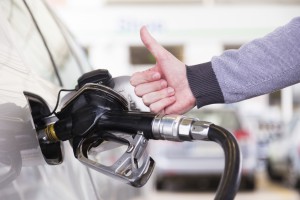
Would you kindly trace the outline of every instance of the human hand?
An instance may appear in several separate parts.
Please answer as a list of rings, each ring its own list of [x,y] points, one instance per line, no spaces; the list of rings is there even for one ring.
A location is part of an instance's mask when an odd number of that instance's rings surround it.
[[[150,51],[156,60],[156,64],[151,68],[145,71],[134,73],[130,80],[131,84],[135,87],[135,92],[137,96],[142,97],[144,104],[148,106],[152,112],[158,113],[162,112],[166,114],[181,114],[186,112],[195,106],[196,100],[192,93],[187,80],[185,64],[180,61],[174,56],[160,45],[149,33],[145,27],[142,27],[140,31],[141,40],[149,51]]]

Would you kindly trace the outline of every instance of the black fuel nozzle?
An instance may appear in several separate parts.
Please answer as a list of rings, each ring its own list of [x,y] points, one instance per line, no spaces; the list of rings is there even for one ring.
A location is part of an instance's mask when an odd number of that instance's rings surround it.
[[[127,183],[136,187],[140,187],[144,185],[150,177],[154,167],[154,160],[147,154],[146,149],[149,139],[162,140],[183,141],[208,140],[216,142],[222,146],[225,154],[225,168],[215,199],[233,199],[239,187],[241,167],[241,158],[239,146],[233,135],[226,130],[211,123],[194,118],[190,118],[180,115],[157,115],[149,112],[131,111],[126,99],[118,92],[106,85],[95,83],[85,83],[73,95],[57,114],[58,121],[53,124],[48,125],[44,131],[48,138],[52,140],[69,140],[73,148],[75,157],[83,163],[88,166],[111,177],[117,178]],[[106,166],[100,163],[90,160],[88,153],[91,149],[102,144],[106,141],[112,141],[128,146],[125,152],[112,166]]]
[[[124,97],[109,87],[101,84],[93,83],[87,83],[76,91],[73,95],[56,115],[58,119],[55,123],[49,124],[46,128],[42,130],[47,137],[49,141],[62,141],[69,140],[73,148],[74,155],[79,161],[92,168],[111,177],[122,180],[131,185],[136,187],[140,187],[144,185],[150,177],[153,171],[155,163],[146,151],[148,140],[145,136],[151,134],[151,123],[155,115],[151,113],[144,113],[129,110],[128,103]],[[127,149],[121,157],[111,166],[107,166],[89,159],[89,151],[93,148],[100,146],[106,142],[112,142],[127,146]]]

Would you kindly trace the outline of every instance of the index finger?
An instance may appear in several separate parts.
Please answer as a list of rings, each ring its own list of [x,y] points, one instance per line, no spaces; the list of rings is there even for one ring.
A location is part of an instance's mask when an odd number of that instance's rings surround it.
[[[148,71],[138,72],[135,73],[131,76],[130,81],[131,85],[136,86],[140,84],[147,83],[147,82],[151,82],[159,80],[161,78],[161,74],[159,72],[155,71],[147,70]]]

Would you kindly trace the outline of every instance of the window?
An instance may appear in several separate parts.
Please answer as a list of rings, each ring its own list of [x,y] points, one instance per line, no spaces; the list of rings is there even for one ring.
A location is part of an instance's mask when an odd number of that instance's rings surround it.
[[[81,75],[83,73],[83,69],[81,68],[80,64],[70,49],[70,47],[65,38],[60,28],[47,8],[41,0],[27,0],[26,2],[28,5],[42,33],[42,34],[46,41],[48,47],[54,60],[55,65],[57,68],[59,75],[62,80],[63,86],[69,88],[73,88],[77,84],[77,80]]]
[[[9,1],[1,0],[0,3],[0,11],[2,16],[6,17],[14,33],[14,41],[18,48],[22,53],[24,60],[29,67],[43,78],[52,82],[56,84],[60,84],[54,70],[51,60],[40,35],[33,22],[30,14],[27,9],[22,0],[13,0]]]
[[[280,106],[281,104],[281,90],[277,91],[274,92],[269,94],[269,105],[272,106]]]
[[[224,44],[223,47],[224,50],[238,49],[243,45],[241,44]]]
[[[130,63],[133,65],[153,64],[155,64],[155,59],[151,53],[143,46],[130,46]],[[180,60],[181,60],[185,59],[183,57],[184,49],[182,45],[170,45],[168,46],[164,46],[165,50],[166,49],[177,58]]]

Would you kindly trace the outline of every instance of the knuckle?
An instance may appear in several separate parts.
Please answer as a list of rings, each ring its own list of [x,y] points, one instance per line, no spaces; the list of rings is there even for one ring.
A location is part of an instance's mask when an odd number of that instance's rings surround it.
[[[163,89],[167,87],[167,83],[166,80],[161,80],[159,84],[160,84],[159,87],[161,89]]]
[[[149,70],[146,70],[138,73],[140,73],[140,77],[141,75],[144,79],[148,80],[151,76],[153,72],[148,69]]]
[[[147,106],[151,105],[150,104],[150,103],[147,97],[145,97],[145,95],[142,97],[143,103]]]
[[[137,86],[138,84],[138,79],[134,77],[133,76],[130,80],[130,84],[133,86]]]
[[[175,96],[172,96],[168,98],[169,105],[170,104],[171,104],[175,102],[176,100]]]
[[[133,87],[135,84],[134,77],[131,77],[130,79],[130,83]]]
[[[158,113],[159,111],[159,110],[155,105],[151,104],[149,107],[151,112]]]
[[[167,98],[167,102],[169,103],[174,101],[174,96],[170,96],[172,97]]]
[[[163,98],[165,98],[169,96],[170,95],[168,91],[168,88],[164,88],[166,89],[161,90],[161,92],[160,96]]]
[[[132,86],[135,86],[135,82],[134,77],[131,77],[129,81]]]
[[[138,87],[135,87],[134,90],[135,94],[140,97],[142,96],[142,95]]]

